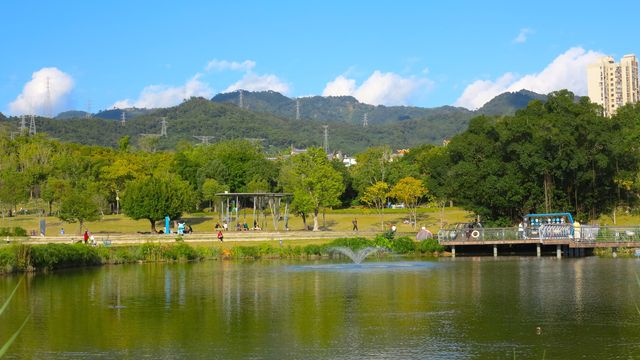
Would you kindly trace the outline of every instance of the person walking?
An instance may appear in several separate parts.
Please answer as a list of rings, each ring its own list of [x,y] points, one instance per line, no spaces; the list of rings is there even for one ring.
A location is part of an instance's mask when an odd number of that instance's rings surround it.
[[[352,231],[357,232],[358,230],[358,223],[356,218],[355,217],[352,221],[353,228]]]
[[[218,231],[217,236],[218,240],[221,242],[223,242],[223,235],[222,231]]]
[[[85,244],[87,244],[89,239],[89,235],[88,230],[85,230],[83,237],[84,243]]]

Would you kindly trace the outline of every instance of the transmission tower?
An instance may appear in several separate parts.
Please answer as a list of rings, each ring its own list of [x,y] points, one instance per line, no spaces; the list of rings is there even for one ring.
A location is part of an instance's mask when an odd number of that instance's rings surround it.
[[[51,98],[50,83],[50,79],[48,76],[46,79],[46,99],[45,110],[46,114],[45,115],[50,118],[52,118],[52,109]]]
[[[368,125],[368,113],[364,113],[363,120],[363,127],[367,127]]]
[[[25,115],[20,115],[20,128],[19,130],[20,134],[24,134],[27,132],[26,119]]]
[[[239,107],[242,109],[244,105],[243,102],[244,102],[243,99],[243,90],[239,90]]]
[[[329,150],[328,135],[328,125],[323,125],[324,131],[324,139],[323,146],[325,153],[329,154]]]
[[[36,135],[36,130],[35,115],[30,115],[30,116],[29,135],[31,136]]]
[[[161,129],[160,136],[163,137],[167,137],[167,122],[165,117],[162,117],[161,124]]]
[[[296,100],[296,120],[300,120],[300,100],[298,97]]]
[[[199,140],[201,140],[201,144],[206,145],[207,145],[211,142],[209,141],[215,138],[215,136],[192,136],[195,138]]]
[[[126,113],[123,109],[121,115],[121,120],[120,122],[122,126],[125,126],[126,122]]]
[[[88,119],[92,117],[91,108],[91,100],[88,100],[87,103],[87,109],[86,118]]]

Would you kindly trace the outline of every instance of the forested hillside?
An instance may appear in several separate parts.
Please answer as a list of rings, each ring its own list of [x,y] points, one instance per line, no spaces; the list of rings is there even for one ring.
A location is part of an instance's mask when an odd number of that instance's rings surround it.
[[[411,120],[422,119],[446,121],[450,118],[458,118],[465,115],[471,117],[474,113],[464,108],[446,106],[431,108],[426,108],[406,106],[376,106],[362,103],[351,96],[324,96],[302,97],[294,100],[274,91],[264,91],[258,92],[242,91],[242,107],[254,111],[268,113],[282,117],[296,119],[297,104],[299,104],[300,119],[324,122],[343,122],[356,125],[362,125],[366,113],[368,125],[376,124],[391,123]],[[217,94],[211,101],[240,105],[240,90],[230,93]]]
[[[323,128],[320,122],[289,119],[239,108],[235,105],[215,103],[202,98],[193,98],[178,106],[159,110],[139,116],[127,121],[124,127],[118,121],[90,118],[59,120],[39,117],[36,119],[38,131],[47,133],[56,139],[84,144],[116,147],[119,139],[126,135],[130,137],[133,143],[156,149],[172,149],[181,141],[198,142],[194,135],[215,136],[215,141],[246,138],[261,139],[265,148],[275,151],[293,146],[297,147],[320,146],[323,140]],[[460,132],[466,128],[470,116],[462,113],[453,113],[445,122],[440,119],[416,119],[384,124],[373,124],[365,128],[360,125],[338,122],[329,123],[329,149],[352,153],[358,152],[370,146],[384,144],[397,148],[403,148],[425,143],[440,144],[442,140]],[[161,128],[160,119],[164,117],[168,121],[167,137],[145,137],[141,134],[160,134]],[[11,127],[17,128],[18,118],[11,118]]]

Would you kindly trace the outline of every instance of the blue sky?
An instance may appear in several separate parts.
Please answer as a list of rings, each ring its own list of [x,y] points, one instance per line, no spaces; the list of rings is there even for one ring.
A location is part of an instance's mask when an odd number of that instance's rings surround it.
[[[597,6],[581,3],[550,1],[529,2],[465,1],[430,2],[420,1],[375,2],[369,1],[234,1],[51,1],[5,0],[0,5],[3,20],[0,24],[0,111],[6,114],[58,112],[69,109],[86,110],[90,101],[92,111],[119,106],[153,107],[174,105],[189,96],[209,96],[239,88],[250,90],[274,89],[292,97],[315,95],[354,95],[361,101],[374,104],[427,106],[456,105],[475,108],[499,93],[524,87],[539,92],[568,88],[579,94],[586,95],[586,64],[605,54],[618,59],[626,53],[640,54],[637,27],[640,1],[625,1]],[[607,7],[614,16],[600,16]],[[49,101],[45,102],[47,78],[49,85]]]

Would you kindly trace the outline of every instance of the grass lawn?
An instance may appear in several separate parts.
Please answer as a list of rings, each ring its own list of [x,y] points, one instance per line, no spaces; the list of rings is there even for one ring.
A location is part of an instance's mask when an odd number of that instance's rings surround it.
[[[359,231],[381,231],[381,219],[375,210],[366,209],[348,209],[327,211],[324,222],[321,213],[319,217],[319,223],[321,227],[325,224],[327,230],[338,231],[352,231],[352,219],[357,219]],[[92,233],[127,233],[150,232],[150,223],[146,220],[133,220],[121,214],[119,215],[107,215],[100,220],[86,223],[85,225]],[[219,219],[217,213],[193,213],[182,216],[193,228],[194,232],[213,232],[215,224]],[[0,227],[21,227],[30,232],[39,229],[39,217],[32,215],[20,215],[9,218],[0,219]],[[388,230],[391,224],[395,224],[400,232],[414,232],[412,226],[402,222],[409,217],[405,209],[386,209],[383,217]],[[440,209],[434,208],[420,208],[417,215],[418,230],[422,225],[435,232],[440,228]],[[79,225],[76,223],[68,224],[55,217],[45,217],[47,228],[47,235],[57,235],[63,226],[66,234],[80,234]],[[443,219],[446,224],[470,221],[474,216],[463,209],[454,208],[445,208]],[[294,230],[304,230],[302,219],[297,216],[291,216],[289,220],[289,229]],[[251,208],[246,210],[246,221],[251,227],[253,222]],[[273,230],[271,218],[267,216],[265,230]],[[307,217],[307,225],[313,225],[312,217]],[[239,215],[241,224],[245,218],[242,210]],[[282,220],[279,224],[280,231],[284,226]],[[158,230],[165,226],[158,224]]]

